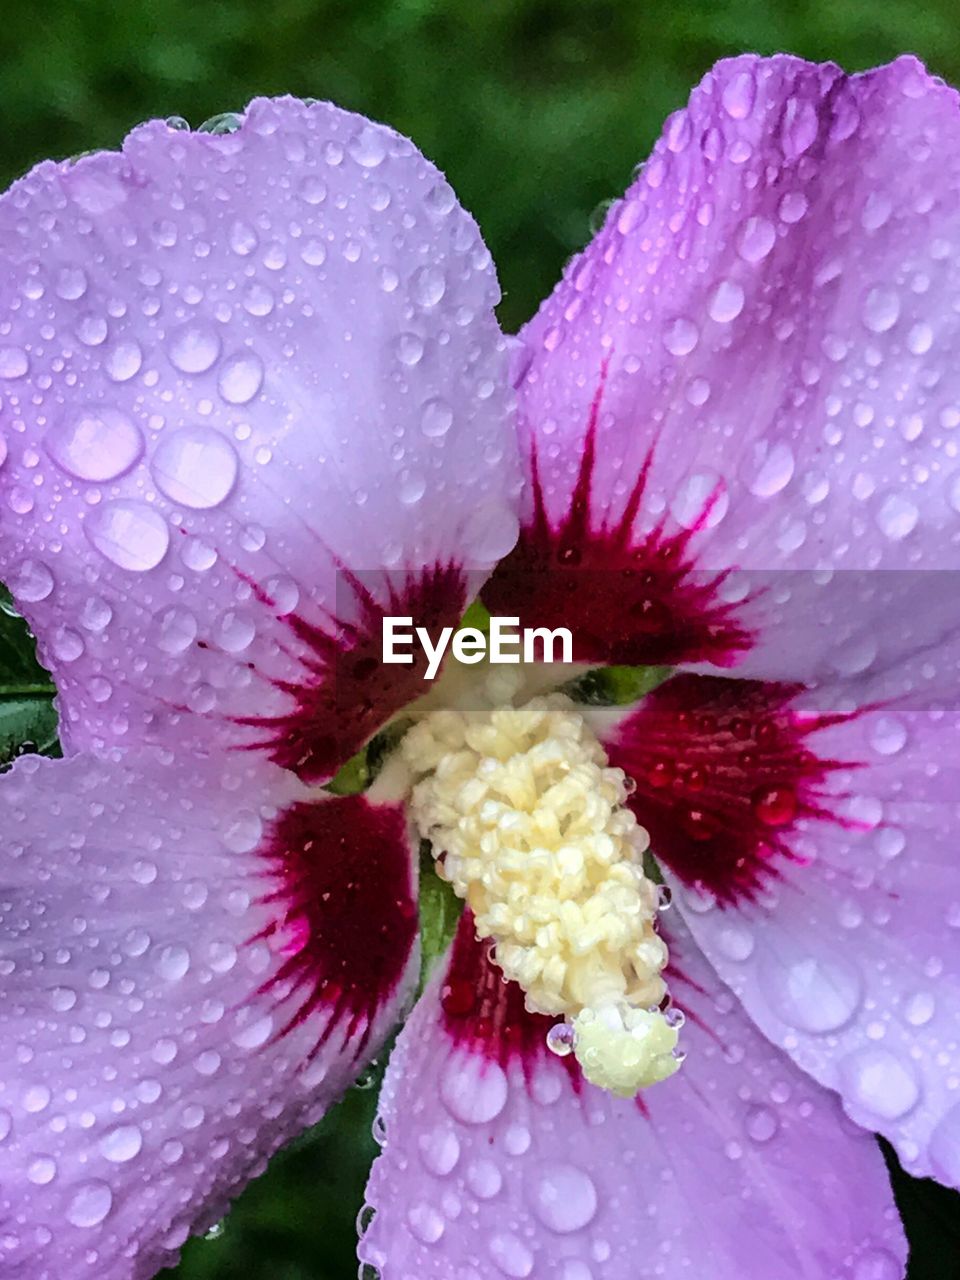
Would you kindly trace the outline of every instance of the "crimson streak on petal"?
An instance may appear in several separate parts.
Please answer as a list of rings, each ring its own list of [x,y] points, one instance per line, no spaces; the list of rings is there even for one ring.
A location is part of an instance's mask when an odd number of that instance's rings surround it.
[[[504,1066],[513,1059],[519,1059],[527,1073],[548,1050],[546,1041],[547,1032],[560,1018],[529,1012],[525,1007],[523,991],[516,982],[504,980],[503,973],[490,958],[491,940],[477,939],[473,914],[468,908],[462,916],[452,945],[447,973],[440,998],[444,1024],[452,1041]],[[581,1078],[576,1058],[569,1056],[562,1060],[577,1088]]]
[[[455,626],[466,608],[467,582],[459,565],[449,562],[406,573],[399,584],[386,570],[361,573],[340,569],[342,589],[351,594],[356,619],[348,622],[332,615],[327,625],[316,625],[295,614],[280,617],[302,647],[303,680],[296,682],[273,682],[293,699],[294,705],[286,715],[271,717],[245,717],[236,722],[264,731],[266,738],[250,744],[251,749],[266,749],[271,759],[309,782],[325,782],[396,713],[423,693],[427,661],[421,646],[413,645],[411,665],[382,665],[382,620],[387,616],[412,616],[414,627],[425,627],[434,639],[442,626]],[[255,584],[251,583],[262,603],[272,607],[273,601]]]
[[[666,533],[666,516],[645,533],[637,535],[633,529],[644,502],[654,455],[651,448],[632,489],[621,517],[611,525],[597,507],[592,481],[596,461],[598,424],[608,367],[605,363],[590,411],[579,470],[567,513],[558,524],[552,524],[547,512],[534,435],[529,468],[534,511],[514,550],[501,563],[482,592],[483,601],[492,614],[519,616],[524,626],[568,627],[573,635],[573,660],[632,665],[670,665],[705,661],[729,667],[751,646],[751,637],[736,621],[732,605],[717,598],[724,574],[696,571],[690,552],[691,539],[706,525],[719,494],[708,498],[696,522],[679,532]]]
[[[840,797],[826,794],[821,785],[831,772],[857,767],[853,762],[820,758],[807,742],[809,735],[863,713],[801,715],[792,704],[804,686],[681,674],[652,691],[605,743],[612,764],[622,768],[637,784],[630,803],[641,824],[649,831],[653,853],[686,884],[701,886],[726,904],[753,897],[766,877],[778,875],[777,857],[802,862],[790,841],[797,824],[805,820],[825,820],[850,825],[830,808]]]
[[[317,1013],[332,1012],[319,1037],[317,1048],[338,1028],[359,1057],[365,1048],[377,1014],[397,987],[405,970],[417,932],[417,913],[412,880],[412,862],[404,812],[400,805],[375,805],[360,794],[314,803],[296,803],[278,815],[263,848],[272,885],[261,901],[276,906],[276,919],[256,936],[286,957],[266,985],[282,1000],[288,992],[294,997],[294,1011],[277,1031],[281,1036]]]

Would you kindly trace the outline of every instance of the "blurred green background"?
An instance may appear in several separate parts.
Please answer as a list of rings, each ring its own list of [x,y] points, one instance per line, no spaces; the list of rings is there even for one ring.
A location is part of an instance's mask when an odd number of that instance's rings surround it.
[[[960,82],[960,11],[955,0],[806,0],[704,0],[666,5],[637,0],[186,0],[37,0],[35,4],[5,5],[0,30],[0,177],[4,184],[40,158],[116,145],[129,127],[150,116],[184,115],[193,125],[264,92],[324,97],[388,122],[409,135],[445,170],[464,203],[475,213],[500,268],[504,326],[514,328],[530,315],[570,254],[585,242],[597,207],[622,190],[668,115],[716,58],[746,50],[788,51],[858,69],[913,50],[949,81]],[[217,1238],[190,1243],[176,1275],[181,1280],[342,1280],[355,1274],[354,1224],[373,1147],[370,1131],[377,1089],[358,1089],[315,1131],[275,1161],[269,1173],[243,1195]],[[898,1195],[913,1243],[910,1280],[960,1280],[960,1215],[956,1196],[897,1176]]]

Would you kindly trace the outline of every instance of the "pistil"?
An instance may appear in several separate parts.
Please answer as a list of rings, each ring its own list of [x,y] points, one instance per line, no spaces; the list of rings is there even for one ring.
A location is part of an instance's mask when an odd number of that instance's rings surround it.
[[[430,840],[439,874],[473,910],[478,936],[492,940],[494,962],[523,989],[529,1011],[563,1017],[547,1041],[556,1053],[573,1050],[588,1081],[625,1097],[672,1074],[680,1064],[676,1049],[679,1019],[664,1015],[667,950],[655,927],[659,888],[643,871],[643,855],[650,840],[625,804],[630,786],[622,770],[610,767],[602,747],[568,698],[557,695],[482,711],[437,710],[415,725],[404,739],[403,754],[418,780],[413,792],[412,812],[421,836]]]

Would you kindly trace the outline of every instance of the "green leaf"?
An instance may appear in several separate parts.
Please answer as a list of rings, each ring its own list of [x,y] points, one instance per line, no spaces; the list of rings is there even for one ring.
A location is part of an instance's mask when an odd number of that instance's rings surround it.
[[[437,962],[444,954],[455,933],[463,908],[463,903],[457,896],[451,886],[437,875],[429,841],[421,841],[420,852],[420,881],[419,904],[421,947],[421,967],[420,990],[426,985]]]
[[[52,699],[48,697],[0,697],[0,767],[8,764],[17,755],[27,751],[49,754],[57,745],[58,718]]]
[[[57,715],[53,702],[56,690],[48,674],[37,661],[35,642],[26,622],[17,612],[6,589],[0,586],[0,768],[8,765],[16,756],[26,751],[50,754],[57,750]]]
[[[576,702],[598,706],[625,705],[640,699],[666,680],[672,674],[672,668],[664,666],[635,666],[616,665],[592,669],[563,687],[563,691]]]

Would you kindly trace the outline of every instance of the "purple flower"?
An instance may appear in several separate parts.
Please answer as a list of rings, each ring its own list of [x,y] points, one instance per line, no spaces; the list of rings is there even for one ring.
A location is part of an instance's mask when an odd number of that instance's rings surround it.
[[[11,1280],[132,1280],[153,1275],[350,1082],[400,1018],[417,980],[416,837],[425,835],[469,911],[400,1036],[386,1074],[362,1259],[389,1280],[538,1279],[897,1280],[907,1252],[873,1130],[887,1135],[908,1171],[960,1185],[960,875],[956,872],[958,615],[951,571],[960,559],[955,209],[960,170],[958,98],[910,58],[856,78],[786,57],[720,63],[675,116],[637,180],[515,344],[500,337],[490,255],[444,179],[400,136],[324,104],[257,100],[226,135],[142,126],[117,153],[40,166],[0,200],[0,565],[58,682],[64,761],[23,758],[0,781],[0,1272]],[[575,674],[606,664],[663,668],[628,709],[536,697],[572,672],[461,667],[426,687],[424,665],[380,666],[382,618],[404,614],[430,630],[456,625],[479,588],[490,612],[573,632]],[[337,796],[322,786],[384,725],[416,721],[367,793]],[[676,903],[658,930],[646,836]]]

